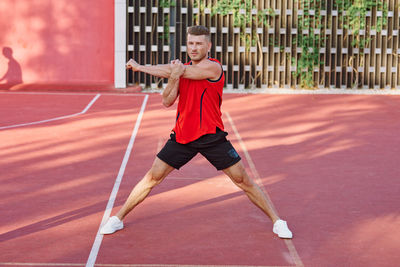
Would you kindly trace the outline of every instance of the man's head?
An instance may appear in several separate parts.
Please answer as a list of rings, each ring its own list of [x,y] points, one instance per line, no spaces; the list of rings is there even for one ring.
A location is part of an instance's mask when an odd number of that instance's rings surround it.
[[[210,34],[210,32],[208,28],[204,26],[200,25],[195,25],[197,26],[191,26],[187,28],[187,34],[198,36],[204,36],[207,40],[209,42],[211,41]]]
[[[10,58],[8,59],[12,58],[13,51],[12,50],[10,47],[4,47],[2,51],[4,56],[7,58]]]
[[[192,26],[187,29],[187,48],[188,54],[192,61],[197,62],[195,61],[200,61],[207,56],[212,44],[211,45],[210,34],[209,29],[203,26],[199,25],[197,26]]]

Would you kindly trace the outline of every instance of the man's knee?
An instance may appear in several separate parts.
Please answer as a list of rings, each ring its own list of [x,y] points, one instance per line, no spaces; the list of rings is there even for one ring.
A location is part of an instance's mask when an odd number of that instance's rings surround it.
[[[156,157],[155,163],[154,161],[153,165],[147,174],[148,178],[150,183],[156,185],[162,181],[173,169],[173,168],[157,158]]]
[[[232,167],[226,171],[225,172],[235,184],[239,186],[240,188],[245,189],[252,186],[252,181],[245,170],[243,166],[240,163],[240,165]]]
[[[246,178],[244,173],[240,172],[235,172],[237,173],[232,173],[230,176],[230,177],[235,183],[240,185],[245,183]]]
[[[160,182],[165,176],[164,177],[164,172],[163,172],[160,170],[155,169],[151,169],[149,172],[150,178],[150,180],[156,183]]]

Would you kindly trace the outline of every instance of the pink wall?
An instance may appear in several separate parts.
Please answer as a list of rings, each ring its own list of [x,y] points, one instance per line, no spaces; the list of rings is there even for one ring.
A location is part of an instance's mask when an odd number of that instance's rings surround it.
[[[96,85],[104,88],[113,86],[114,80],[114,0],[0,0],[0,79],[5,76],[0,82],[0,89],[9,89],[16,90],[26,88],[39,88],[47,85],[49,89],[53,86],[77,85],[81,86]]]

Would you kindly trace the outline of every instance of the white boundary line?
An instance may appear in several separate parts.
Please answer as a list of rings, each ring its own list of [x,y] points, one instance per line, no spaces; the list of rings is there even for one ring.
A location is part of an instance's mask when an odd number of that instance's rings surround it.
[[[7,94],[14,95],[12,94],[21,95],[93,95],[100,94],[97,92],[49,92],[17,92],[19,91],[11,92],[1,92],[0,90],[0,94]],[[123,92],[119,93],[107,92],[101,92],[102,95],[122,96],[142,96],[148,93],[145,92],[143,93],[135,93]]]
[[[84,266],[84,264],[74,263],[27,263],[9,262],[1,262],[0,265],[3,266]]]
[[[115,181],[114,186],[110,195],[103,217],[96,235],[96,237],[86,264],[86,267],[90,267],[94,266],[101,244],[103,237],[100,233],[100,229],[106,222],[110,215],[118,192],[125,170],[127,164],[132,150],[133,146],[143,115],[149,96],[145,95],[141,108],[140,112],[138,116],[128,145],[117,177]]]
[[[224,177],[218,177],[206,178],[202,177],[198,178],[194,177],[190,178],[192,177],[171,177],[167,176],[166,179],[171,180],[202,180],[207,181],[205,180],[209,181],[210,179],[217,180],[222,180],[226,181],[226,178]]]
[[[327,89],[311,89],[309,90],[305,89],[301,89],[271,88],[249,89],[230,89],[224,88],[223,93],[226,94],[261,94],[284,95],[338,95],[336,94],[343,95],[400,95],[400,89]],[[145,93],[161,93],[162,89],[143,88],[142,91]]]
[[[247,148],[236,127],[231,117],[228,112],[224,112],[235,134],[242,149],[246,159],[248,163],[254,178],[259,185],[262,190],[265,194],[267,199],[267,201],[270,206],[275,212],[278,216],[279,216],[273,203],[268,193],[265,189],[262,183],[262,181],[253,161],[248,152]],[[284,239],[285,244],[286,244],[291,255],[297,267],[302,267],[304,266],[292,241],[292,240],[288,239]]]
[[[292,266],[270,265],[266,266],[242,265],[194,265],[172,264],[96,264],[96,266],[107,267],[294,267]],[[82,263],[30,263],[4,262],[0,262],[1,267],[2,266],[84,266],[84,264]]]
[[[253,94],[263,94],[286,95],[400,95],[400,90],[396,89],[331,89],[327,88],[321,89],[309,89],[311,90],[303,89],[298,89],[276,88],[262,88],[260,89],[225,89],[223,93]]]
[[[85,108],[81,112],[69,115],[67,115],[50,119],[32,122],[20,124],[13,125],[0,127],[0,130],[8,129],[13,128],[22,127],[26,126],[40,124],[55,121],[69,118],[81,115],[87,112],[90,108],[101,95],[102,94],[97,94]]]

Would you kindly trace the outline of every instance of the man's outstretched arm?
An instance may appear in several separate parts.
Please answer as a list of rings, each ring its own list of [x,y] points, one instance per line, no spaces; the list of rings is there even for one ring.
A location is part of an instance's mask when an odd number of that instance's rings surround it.
[[[185,65],[185,71],[183,75],[184,78],[195,80],[211,79],[214,80],[221,76],[222,68],[218,63],[206,60],[199,64],[195,65]],[[153,65],[147,66],[138,64],[135,60],[131,59],[127,62],[126,66],[128,69],[132,69],[134,71],[138,71],[146,73],[155,76],[163,78],[169,78],[171,74],[172,70],[170,64],[163,64]]]
[[[180,76],[184,75],[185,70],[184,65],[177,59],[178,60],[173,60],[171,63],[171,69],[172,71],[168,80],[168,83],[162,94],[163,98],[163,104],[165,107],[169,107],[174,104],[179,94],[179,84]]]
[[[131,69],[134,71],[138,71],[146,73],[157,77],[164,78],[170,78],[171,72],[171,68],[170,64],[163,64],[153,65],[147,66],[138,64],[135,60],[131,59],[126,63],[126,68]]]

